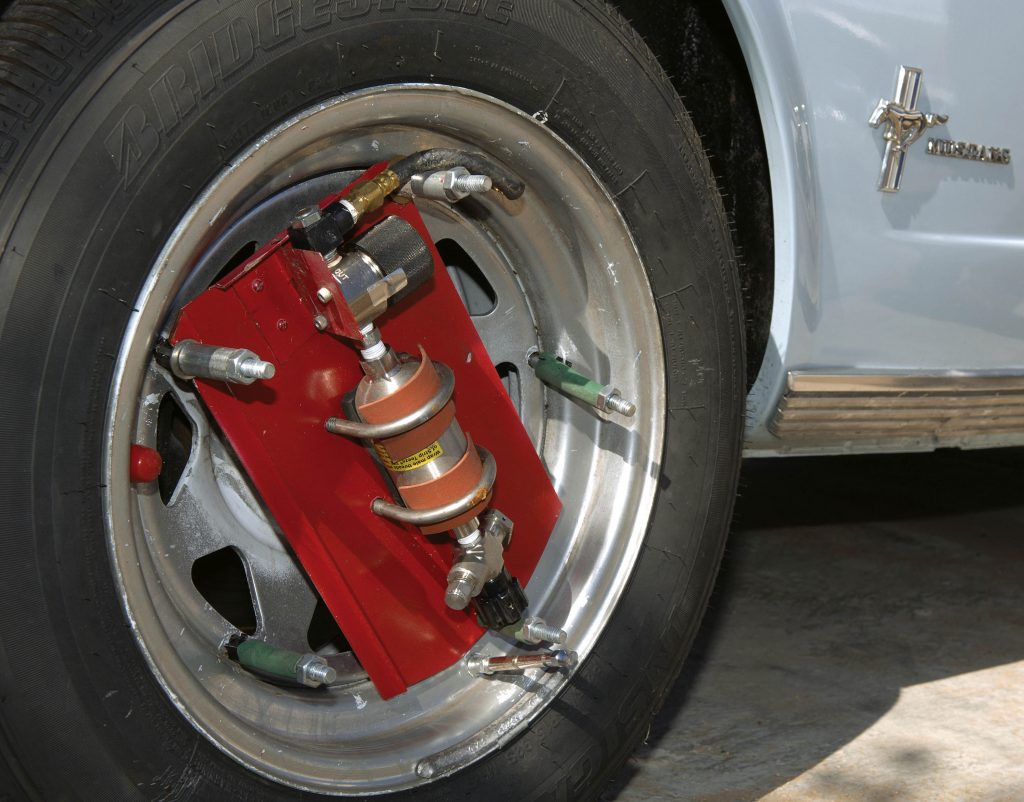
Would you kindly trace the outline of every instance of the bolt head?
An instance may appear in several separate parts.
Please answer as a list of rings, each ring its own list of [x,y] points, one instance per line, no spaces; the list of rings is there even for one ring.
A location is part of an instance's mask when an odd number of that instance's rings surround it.
[[[329,322],[327,318],[323,315],[316,315],[313,320],[314,325],[317,330],[322,332],[328,328]]]
[[[307,206],[299,210],[293,221],[293,226],[297,228],[306,228],[318,222],[321,218],[321,213],[318,206]]]
[[[330,302],[333,296],[330,290],[326,287],[320,287],[317,292],[317,297],[320,302],[325,304]]]

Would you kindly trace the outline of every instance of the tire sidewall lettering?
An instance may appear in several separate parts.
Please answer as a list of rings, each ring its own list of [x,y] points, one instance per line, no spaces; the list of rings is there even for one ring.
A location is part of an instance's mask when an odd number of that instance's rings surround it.
[[[270,52],[295,39],[300,31],[308,32],[324,27],[334,21],[346,22],[368,16],[373,11],[392,12],[404,5],[410,11],[476,16],[507,26],[514,11],[514,0],[263,0],[246,16],[235,17],[187,47],[186,52],[148,84],[146,106],[136,102],[121,113],[104,138],[114,168],[122,178],[122,186],[127,192],[159,149],[159,144],[183,124],[191,121],[209,102],[216,89],[225,89],[238,74],[258,56]],[[326,71],[309,79],[304,91],[315,92],[329,89],[333,77]]]

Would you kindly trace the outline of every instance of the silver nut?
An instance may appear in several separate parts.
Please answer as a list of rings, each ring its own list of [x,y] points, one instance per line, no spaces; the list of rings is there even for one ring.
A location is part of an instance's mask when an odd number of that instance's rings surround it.
[[[611,385],[605,385],[599,392],[597,398],[597,408],[602,411],[608,411],[607,406],[607,401],[610,396],[619,394],[619,389]]]
[[[532,644],[549,643],[560,644],[564,642],[567,636],[565,631],[555,626],[547,624],[541,617],[529,617],[523,621],[522,625],[515,635],[516,639],[524,643]]]
[[[501,512],[495,508],[490,508],[481,515],[481,528],[484,534],[494,536],[500,537],[502,542],[503,546],[507,548],[511,540],[514,527],[513,521]]]
[[[319,222],[321,218],[321,212],[318,206],[307,206],[299,210],[293,221],[293,226],[297,228],[305,228]]]
[[[471,174],[464,166],[457,166],[450,169],[427,174],[414,175],[404,189],[410,194],[454,203],[466,197],[470,194],[487,192],[492,188],[493,182],[488,176]]]
[[[315,328],[319,331],[323,331],[327,329],[329,322],[327,318],[323,315],[316,315],[313,320]]]
[[[314,654],[304,654],[297,663],[295,668],[296,680],[302,684],[311,687],[318,687],[323,684],[333,683],[337,678],[337,672],[333,667],[329,666],[324,658]]]
[[[330,302],[332,300],[333,296],[330,290],[326,287],[320,287],[317,292],[317,297],[320,302],[325,304]]]
[[[636,408],[634,404],[624,399],[621,395],[620,390],[612,385],[605,385],[598,394],[597,401],[597,408],[604,412],[614,412],[622,415],[626,417],[631,417],[635,414]]]

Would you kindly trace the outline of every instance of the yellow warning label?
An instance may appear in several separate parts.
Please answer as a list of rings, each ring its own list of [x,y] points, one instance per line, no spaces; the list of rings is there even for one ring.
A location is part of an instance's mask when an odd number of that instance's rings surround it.
[[[379,443],[374,446],[377,453],[386,468],[391,471],[398,472],[404,472],[425,466],[443,455],[444,451],[437,440],[421,450],[397,461],[393,461],[391,457],[383,446]]]

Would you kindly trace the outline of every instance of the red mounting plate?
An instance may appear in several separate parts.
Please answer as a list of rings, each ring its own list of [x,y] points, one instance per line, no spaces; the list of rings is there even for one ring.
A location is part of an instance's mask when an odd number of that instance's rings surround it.
[[[171,340],[193,339],[208,344],[247,348],[276,365],[275,378],[247,386],[197,380],[199,392],[381,696],[387,699],[459,661],[483,632],[471,612],[448,610],[443,599],[453,551],[448,535],[423,536],[417,530],[384,520],[370,512],[371,499],[391,496],[383,475],[367,451],[359,443],[324,431],[325,420],[340,413],[340,401],[362,378],[357,350],[346,341],[314,330],[312,302],[295,281],[295,268],[321,256],[292,248],[286,236],[278,236],[229,276],[187,305],[180,314]],[[389,215],[400,215],[421,233],[434,255],[435,271],[430,281],[377,321],[385,341],[400,351],[416,353],[421,344],[432,359],[446,363],[455,372],[457,417],[465,431],[494,454],[499,470],[492,504],[515,521],[514,537],[506,554],[506,566],[525,586],[535,568],[561,510],[560,501],[414,205],[391,202],[363,222],[355,236]],[[321,207],[343,196],[342,192],[324,199]]]

